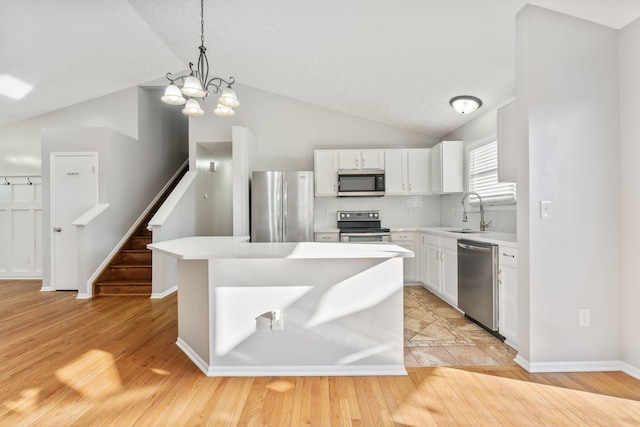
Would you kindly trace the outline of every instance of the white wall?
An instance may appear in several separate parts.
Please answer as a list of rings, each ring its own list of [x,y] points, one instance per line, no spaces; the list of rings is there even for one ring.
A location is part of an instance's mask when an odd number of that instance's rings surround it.
[[[558,364],[580,362],[593,363],[620,360],[620,287],[619,283],[620,233],[620,177],[616,172],[620,167],[619,133],[618,48],[617,32],[612,29],[536,7],[527,6],[517,15],[517,89],[519,114],[524,114],[528,125],[528,138],[525,142],[528,155],[528,180],[518,176],[518,190],[521,195],[518,208],[519,284],[524,304],[528,294],[530,318],[520,318],[519,344],[521,356],[527,358],[533,369],[551,369]],[[581,307],[591,309],[591,327],[578,326],[578,311]],[[539,219],[539,202],[543,200],[552,201],[552,218]]]
[[[216,143],[209,143],[206,147],[201,143],[196,143],[197,157],[196,169],[199,173],[198,185],[199,187],[197,191],[201,198],[201,207],[196,213],[197,229],[201,235],[228,236],[233,235],[233,175],[232,142],[220,142]],[[210,171],[210,162],[216,162],[216,171]]]
[[[206,115],[190,119],[190,153],[196,153],[195,144],[210,141],[231,141],[231,127],[237,125],[249,128],[256,136],[258,141],[252,151],[252,170],[313,170],[313,150],[323,148],[415,148],[432,146],[437,140],[426,135],[357,117],[246,86],[237,85],[236,90],[242,103],[233,118],[222,118],[214,115],[212,99],[208,99],[204,105]],[[315,204],[315,228],[336,227],[335,211],[339,209],[379,209],[383,211],[383,221],[391,226],[439,225],[439,197],[383,197],[385,198],[355,199],[317,198]],[[195,154],[191,154],[190,165],[192,171],[196,164]]]
[[[110,208],[101,215],[99,229],[89,227],[84,233],[93,233],[84,240],[92,242],[87,260],[87,271],[82,272],[81,276],[89,277],[114,247],[125,235],[143,211],[187,157],[187,120],[178,112],[159,102],[160,91],[134,88],[138,95],[123,104],[116,98],[108,97],[100,102],[90,101],[86,107],[97,117],[102,114],[118,128],[114,129],[75,126],[76,113],[83,108],[76,106],[55,112],[56,120],[43,116],[43,122],[32,123],[33,127],[54,122],[58,127],[42,129],[43,217],[43,288],[50,288],[50,201],[49,158],[51,152],[68,151],[97,151],[99,155],[99,203],[109,203]],[[117,131],[130,127],[130,114],[139,119],[139,140]],[[117,119],[125,109],[125,121],[121,124]]]
[[[621,214],[620,221],[622,232],[621,305],[622,337],[622,357],[625,362],[635,367],[640,375],[640,337],[638,332],[637,307],[640,300],[640,282],[638,278],[637,263],[640,258],[640,248],[638,244],[640,233],[637,220],[640,216],[640,169],[637,165],[640,154],[640,107],[636,101],[640,96],[640,20],[636,20],[620,31],[619,43],[620,69],[621,158]]]
[[[189,119],[189,132],[190,144],[209,141],[231,141],[231,126],[237,125],[249,128],[256,136],[259,142],[255,148],[254,159],[254,170],[313,170],[313,149],[326,148],[408,148],[433,146],[436,140],[426,135],[354,116],[250,87],[237,85],[236,91],[241,102],[233,118],[222,118],[213,114],[215,97],[206,100],[203,107],[207,113],[203,116]]]
[[[138,138],[138,116],[137,107],[138,95],[137,88],[129,88],[109,95],[42,115],[31,119],[0,127],[0,174],[15,175],[41,175],[41,129],[46,128],[74,126],[83,127],[106,127],[133,138]]]
[[[465,142],[465,149],[470,144],[484,139],[490,136],[495,136],[497,132],[497,106],[481,113],[477,117],[445,136],[442,140]],[[441,226],[479,228],[480,218],[479,212],[468,212],[469,222],[462,222],[462,193],[441,196]],[[512,233],[516,233],[516,206],[486,206],[485,221],[492,221],[487,230]],[[466,154],[464,166],[466,172],[468,167],[466,163]],[[465,188],[468,183],[465,178]]]

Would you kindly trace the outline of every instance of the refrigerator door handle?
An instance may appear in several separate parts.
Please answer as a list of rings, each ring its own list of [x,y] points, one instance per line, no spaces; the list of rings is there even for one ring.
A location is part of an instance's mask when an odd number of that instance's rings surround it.
[[[283,229],[283,241],[287,242],[287,238],[288,204],[288,189],[286,177],[283,177],[283,213],[282,217]]]

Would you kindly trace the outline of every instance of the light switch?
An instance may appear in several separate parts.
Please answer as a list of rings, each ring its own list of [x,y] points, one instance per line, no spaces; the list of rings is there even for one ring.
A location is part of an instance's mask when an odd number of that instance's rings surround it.
[[[551,201],[540,201],[540,218],[544,219],[553,217],[552,216]]]

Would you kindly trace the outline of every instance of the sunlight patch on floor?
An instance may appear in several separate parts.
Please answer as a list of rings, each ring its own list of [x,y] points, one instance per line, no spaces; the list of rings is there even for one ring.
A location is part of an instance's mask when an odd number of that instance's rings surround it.
[[[122,387],[122,383],[112,354],[101,350],[92,349],[70,363],[55,371],[56,378],[61,382],[76,391],[82,396],[92,400],[99,399],[120,391]]]

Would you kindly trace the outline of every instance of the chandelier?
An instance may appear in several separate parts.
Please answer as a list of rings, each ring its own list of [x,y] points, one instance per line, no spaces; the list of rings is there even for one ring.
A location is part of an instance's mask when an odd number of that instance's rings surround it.
[[[189,63],[190,74],[181,75],[174,77],[172,73],[167,73],[166,77],[170,82],[161,98],[164,103],[171,105],[186,105],[182,111],[186,116],[202,116],[204,112],[196,98],[206,98],[210,93],[220,94],[214,113],[223,117],[229,117],[235,114],[234,108],[240,105],[235,92],[232,87],[236,80],[230,76],[228,81],[218,77],[209,78],[209,65],[204,44],[204,0],[201,0],[201,44],[198,48],[200,52],[196,68],[192,62]],[[182,83],[182,88],[178,87],[177,82]],[[226,89],[221,87],[226,84]]]

